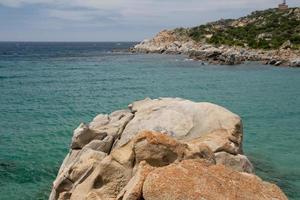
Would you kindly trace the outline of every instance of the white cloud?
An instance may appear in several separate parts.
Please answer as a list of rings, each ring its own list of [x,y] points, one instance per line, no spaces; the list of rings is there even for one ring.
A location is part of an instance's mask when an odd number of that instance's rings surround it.
[[[219,10],[227,10],[256,9],[271,7],[275,6],[279,0],[208,0],[210,1],[204,0],[0,0],[0,5],[19,8],[30,5],[42,5],[40,9],[43,14],[49,17],[54,18],[71,21],[82,22],[90,21],[91,23],[96,20],[101,21],[105,20],[117,22],[119,24],[146,24],[157,25],[163,23],[167,23],[172,26],[177,24],[185,20],[190,22],[193,21],[201,21],[200,18],[208,18],[204,15],[210,15],[213,19],[213,15],[218,15]],[[200,19],[198,20],[193,18],[196,16]]]
[[[180,26],[185,26],[185,27],[197,25],[222,18],[233,18],[242,16],[252,11],[272,7],[276,7],[282,0],[0,0],[0,6],[2,10],[9,7],[8,12],[3,12],[0,21],[0,25],[6,29],[10,28],[12,33],[22,32],[27,29],[29,37],[34,37],[29,34],[30,30],[40,37],[39,30],[47,29],[46,33],[51,39],[53,32],[58,33],[57,29],[63,33],[77,33],[84,30],[86,35],[99,32],[100,33],[104,32],[108,34],[107,37],[112,37],[109,32],[116,34],[122,35],[122,32],[127,34],[129,38],[133,38],[134,34],[139,35],[141,40],[145,36],[150,36],[156,32],[163,28],[172,28]],[[299,0],[287,0],[291,6],[299,6]]]

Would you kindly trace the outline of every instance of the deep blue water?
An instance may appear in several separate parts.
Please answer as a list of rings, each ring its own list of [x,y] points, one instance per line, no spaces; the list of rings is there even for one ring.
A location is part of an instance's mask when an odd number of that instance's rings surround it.
[[[198,101],[207,101],[219,104],[240,115],[243,119],[245,136],[244,145],[244,150],[256,167],[256,173],[264,179],[278,184],[291,199],[300,199],[300,69],[292,68],[279,68],[253,63],[235,66],[203,65],[199,62],[188,60],[182,56],[160,55],[142,55],[126,53],[112,53],[112,49],[128,48],[134,43],[0,43],[0,200],[21,199],[47,199],[51,186],[61,162],[68,151],[73,129],[77,127],[80,122],[89,122],[97,113],[108,113],[117,109],[124,108],[133,101],[147,97],[180,97]]]

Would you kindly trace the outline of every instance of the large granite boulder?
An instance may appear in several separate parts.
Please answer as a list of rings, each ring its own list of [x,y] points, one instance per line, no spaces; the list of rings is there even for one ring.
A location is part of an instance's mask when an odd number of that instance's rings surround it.
[[[253,167],[251,163],[243,153],[242,145],[243,131],[240,117],[224,108],[210,103],[197,103],[182,99],[175,98],[164,98],[160,99],[147,99],[130,104],[129,109],[114,112],[108,115],[98,115],[90,124],[81,124],[74,132],[70,151],[63,163],[53,184],[53,188],[49,200],[79,199],[108,200],[116,199],[121,200],[155,199],[154,191],[149,184],[154,184],[152,172],[169,169],[168,166],[179,167],[189,160],[207,164],[195,165],[200,172],[194,176],[202,176],[201,171],[210,171],[216,164],[223,167],[225,172],[215,175],[221,179],[225,176],[230,178],[229,174],[233,171],[235,175],[232,181],[244,180],[244,172],[253,173]],[[265,196],[271,195],[274,189],[274,196],[278,199],[285,199],[279,188],[274,185],[264,183],[254,175],[250,175],[259,181],[253,182],[258,187],[265,186],[258,195]],[[204,190],[198,183],[193,187],[200,191]],[[234,185],[226,184],[224,189],[234,187]],[[215,187],[214,179],[208,183]],[[178,175],[181,176],[182,171],[178,170]],[[250,188],[247,192],[256,190]],[[217,187],[216,192],[221,191]],[[195,199],[192,197],[183,199]]]
[[[129,106],[134,114],[134,118],[128,123],[123,132],[121,137],[117,142],[116,146],[121,146],[130,140],[135,135],[139,132],[145,130],[151,130],[161,132],[171,136],[179,140],[189,141],[187,140],[210,138],[209,141],[205,139],[208,145],[215,151],[228,151],[235,154],[242,153],[242,149],[241,145],[242,141],[242,125],[240,117],[224,108],[210,103],[196,103],[182,99],[165,98],[161,99],[147,99],[135,102]]]

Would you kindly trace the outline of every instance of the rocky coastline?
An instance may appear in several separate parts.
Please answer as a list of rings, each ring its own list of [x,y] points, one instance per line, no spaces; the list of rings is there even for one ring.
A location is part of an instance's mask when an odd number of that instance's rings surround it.
[[[188,100],[177,98],[147,99],[131,103],[127,109],[116,111],[110,114],[101,114],[97,116],[88,124],[82,123],[74,132],[69,152],[61,166],[51,192],[49,200],[79,200],[83,199],[90,200],[157,200],[166,199],[179,200],[184,199],[189,200],[208,199],[206,200],[223,199],[239,200],[246,199],[274,199],[283,200],[288,199],[280,188],[274,184],[265,182],[255,175],[253,166],[247,157],[243,153],[243,129],[241,117],[222,107],[211,103],[196,103]]]
[[[192,59],[201,61],[213,64],[230,65],[234,65],[243,63],[249,61],[261,62],[262,64],[278,66],[300,67],[300,50],[291,50],[291,45],[288,41],[281,46],[280,49],[274,50],[267,50],[246,48],[244,47],[220,45],[218,46],[211,44],[203,42],[196,42],[189,38],[183,38],[178,36],[174,30],[163,30],[154,37],[155,38],[145,40],[131,48],[130,51],[134,53],[148,53],[171,54],[183,54],[188,56]]]

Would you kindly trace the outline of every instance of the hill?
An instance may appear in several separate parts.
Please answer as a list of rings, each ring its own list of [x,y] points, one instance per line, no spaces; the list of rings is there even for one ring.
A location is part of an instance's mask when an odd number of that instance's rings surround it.
[[[294,49],[300,49],[300,8],[290,8],[289,10],[283,11],[276,9],[270,9],[262,11],[256,11],[247,16],[235,20],[233,19],[221,20],[191,28],[185,29],[183,28],[175,29],[175,32],[180,35],[182,34],[198,42],[205,42],[217,45],[226,44],[224,45],[250,47],[256,49],[278,49],[285,43],[290,45]]]
[[[178,28],[171,30],[164,30],[159,33],[153,38],[149,40],[145,40],[135,46],[132,50],[133,52],[160,53],[180,53],[187,54],[194,59],[212,63],[233,65],[242,63],[246,61],[259,61],[265,64],[300,67],[300,8],[291,8],[286,10],[272,9],[261,11],[256,11],[247,16],[236,19],[225,19],[190,28]]]

